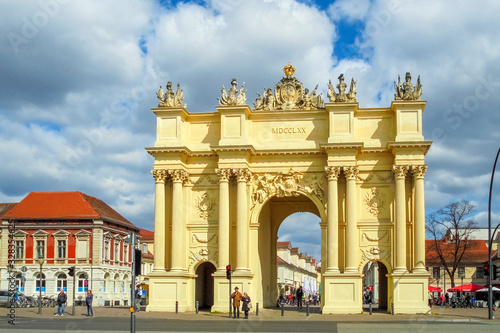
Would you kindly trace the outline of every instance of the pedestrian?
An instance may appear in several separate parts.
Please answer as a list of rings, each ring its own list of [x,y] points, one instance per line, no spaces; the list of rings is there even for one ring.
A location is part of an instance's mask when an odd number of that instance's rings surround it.
[[[248,319],[249,314],[249,310],[250,310],[252,306],[250,297],[248,295],[245,291],[243,294],[242,300],[241,298],[243,304],[242,305],[242,311],[244,311],[245,315],[244,319]]]
[[[58,294],[57,301],[58,306],[57,313],[55,316],[64,316],[66,303],[67,301],[67,296],[63,289],[64,288],[60,288],[60,293]]]
[[[17,289],[16,290],[14,293],[14,307],[18,307],[19,297],[19,293]]]
[[[139,285],[137,285],[136,289],[134,295],[135,293],[135,298],[134,311],[139,312],[140,310],[140,304],[142,296],[142,292]]]
[[[445,298],[445,302],[447,309],[449,306],[449,297],[448,293],[446,293]]]
[[[445,303],[445,298],[443,294],[442,293],[440,299],[441,303],[440,306],[443,307]]]
[[[432,307],[433,296],[431,292],[428,292],[428,303],[429,307]]]
[[[233,318],[239,318],[240,310],[240,303],[242,299],[243,295],[239,292],[239,288],[235,286],[235,290],[231,295],[233,306]]]
[[[93,317],[93,310],[92,305],[93,299],[93,295],[91,291],[92,290],[88,290],[86,298],[87,314],[87,316],[89,316]]]
[[[471,299],[471,308],[473,307],[475,309],[477,308],[476,301],[474,296],[472,296]]]
[[[303,291],[302,286],[298,286],[300,287],[298,288],[296,294],[297,304],[298,308],[302,308],[302,303]]]

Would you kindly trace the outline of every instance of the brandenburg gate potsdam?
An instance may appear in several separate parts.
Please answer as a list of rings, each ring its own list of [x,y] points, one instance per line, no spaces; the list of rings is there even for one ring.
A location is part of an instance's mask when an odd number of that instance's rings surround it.
[[[289,64],[284,69],[285,76],[273,88],[266,89],[250,107],[246,102],[246,90],[233,79],[228,90],[223,87],[215,113],[188,113],[183,102],[183,92],[178,84],[175,93],[171,83],[157,92],[159,106],[151,110],[157,115],[157,135],[154,147],[145,149],[154,157],[155,202],[154,271],[149,275],[150,291],[148,311],[175,311],[177,301],[178,311],[194,311],[196,302],[214,311],[229,312],[229,282],[226,278],[226,264],[232,266],[232,286],[248,293],[254,302],[268,308],[275,305],[277,294],[277,231],[285,218],[296,212],[309,212],[319,217],[321,230],[321,307],[324,314],[362,312],[363,286],[363,268],[370,262],[379,266],[379,304],[389,310],[394,306],[394,313],[422,313],[427,311],[428,272],[425,267],[425,233],[424,178],[427,169],[424,158],[431,144],[422,136],[422,115],[426,102],[420,99],[422,92],[419,78],[414,86],[409,73],[395,84],[395,97],[389,108],[359,108],[356,99],[356,82],[345,83],[342,73],[336,86],[329,82],[326,104],[315,88],[310,92],[294,75],[295,68]],[[306,219],[301,228],[310,228]]]

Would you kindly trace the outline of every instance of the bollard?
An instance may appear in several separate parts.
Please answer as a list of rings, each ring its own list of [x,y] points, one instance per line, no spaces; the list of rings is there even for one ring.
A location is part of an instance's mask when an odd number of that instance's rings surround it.
[[[260,315],[259,314],[259,304],[257,301],[256,306],[256,316]]]
[[[176,301],[175,306],[175,313],[178,314],[178,301]]]
[[[391,314],[394,315],[394,303],[391,303]]]
[[[282,302],[281,307],[281,316],[284,316],[284,305]]]
[[[200,313],[199,312],[199,301],[196,301],[196,314]]]
[[[309,316],[309,303],[306,303],[306,316]]]
[[[372,304],[370,301],[369,308],[369,314],[372,315]]]

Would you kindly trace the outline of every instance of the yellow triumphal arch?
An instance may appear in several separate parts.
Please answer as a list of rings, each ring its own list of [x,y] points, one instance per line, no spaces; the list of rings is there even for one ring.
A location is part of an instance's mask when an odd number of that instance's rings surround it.
[[[389,309],[393,303],[395,313],[419,313],[427,311],[427,290],[428,276],[425,266],[424,176],[426,169],[424,158],[431,144],[422,136],[422,118],[425,102],[420,100],[421,93],[420,78],[414,88],[409,72],[404,83],[395,83],[395,98],[390,107],[359,109],[356,100],[356,82],[352,79],[348,88],[341,73],[336,87],[329,83],[326,104],[315,88],[310,92],[294,75],[294,68],[290,65],[284,67],[285,76],[272,88],[266,89],[250,107],[246,102],[246,91],[234,78],[228,91],[223,87],[216,113],[187,113],[180,85],[174,93],[171,82],[157,93],[159,104],[153,111],[157,117],[157,135],[155,146],[146,150],[154,157],[155,203],[154,270],[150,275],[150,302],[147,311],[174,311],[177,303],[179,311],[193,311],[196,299],[215,311],[228,312],[229,283],[226,277],[226,264],[233,268],[232,284],[247,292],[255,303],[272,307],[276,294],[276,250],[277,230],[285,217],[297,211],[311,212],[321,219],[321,273],[322,313],[358,313],[362,311],[363,289],[363,269],[369,262],[381,264],[387,282],[382,295]]]

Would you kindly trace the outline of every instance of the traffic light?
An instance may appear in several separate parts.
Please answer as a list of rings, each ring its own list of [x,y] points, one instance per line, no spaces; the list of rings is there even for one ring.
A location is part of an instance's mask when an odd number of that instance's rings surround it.
[[[489,268],[488,264],[485,264],[484,267],[484,276],[489,278]]]
[[[492,265],[492,268],[493,278],[491,279],[495,280],[499,277],[500,271],[500,266],[494,265]]]
[[[74,276],[75,272],[75,266],[72,266],[68,268],[68,275],[72,277]]]
[[[134,249],[134,265],[135,276],[141,275],[141,266],[142,254],[140,249]]]
[[[231,267],[232,266],[228,265],[226,267],[226,277],[229,281],[231,278]]]

